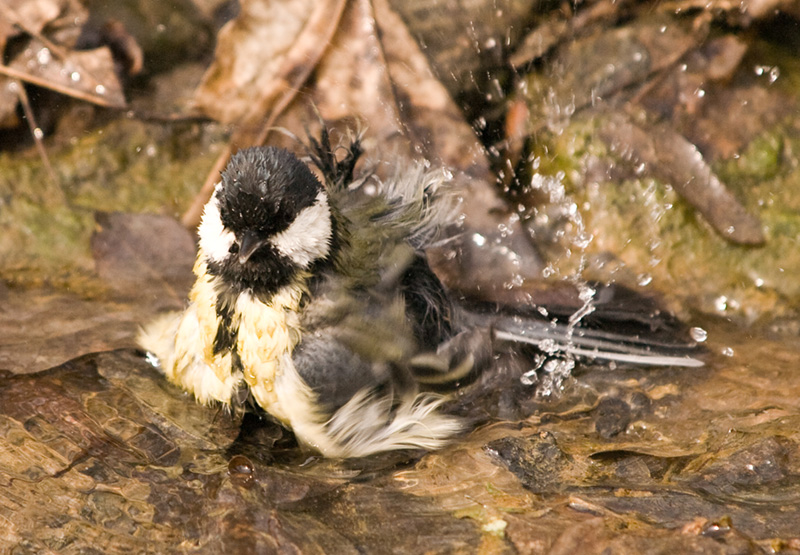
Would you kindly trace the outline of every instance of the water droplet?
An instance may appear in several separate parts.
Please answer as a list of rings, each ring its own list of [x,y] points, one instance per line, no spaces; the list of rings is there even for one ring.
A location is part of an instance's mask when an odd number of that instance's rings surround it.
[[[578,234],[573,241],[574,246],[579,249],[586,249],[593,240],[593,235],[585,231]]]
[[[240,455],[235,455],[230,460],[228,466],[228,473],[232,481],[242,486],[248,486],[254,481],[254,467],[252,462],[247,457]]]
[[[731,347],[724,347],[721,351],[722,355],[726,356],[727,357],[733,357],[735,353],[733,348]]]
[[[74,82],[79,82],[81,79],[81,74],[77,71],[72,71],[70,74],[70,79]]]
[[[106,93],[106,89],[104,85],[100,84],[98,84],[95,88],[95,92],[99,95],[103,95]]]
[[[524,385],[528,386],[533,385],[538,382],[537,368],[533,369],[528,371],[523,374],[520,378],[520,382]]]
[[[647,273],[642,273],[644,274],[640,274],[637,278],[637,284],[642,287],[646,287],[652,283],[653,279],[652,275],[651,275]]]
[[[160,361],[157,356],[152,353],[148,352],[147,352],[145,356],[145,359],[147,363],[156,368],[160,368]]]
[[[43,130],[41,128],[37,127],[33,129],[33,134],[36,139],[41,140],[44,136]]]
[[[45,47],[39,50],[36,55],[36,58],[39,64],[44,65],[48,64],[52,59],[52,55],[49,49]]]
[[[706,341],[708,336],[707,331],[702,328],[698,327],[692,327],[689,331],[690,335],[695,342],[701,343]]]
[[[543,339],[537,343],[538,348],[542,351],[546,353],[551,353],[555,351],[556,347],[555,343],[553,339]]]
[[[473,243],[480,247],[483,247],[486,243],[486,237],[478,233],[473,233],[472,238]]]
[[[504,288],[508,290],[511,290],[515,288],[521,287],[524,283],[524,278],[519,274],[514,274],[511,280],[503,284]]]

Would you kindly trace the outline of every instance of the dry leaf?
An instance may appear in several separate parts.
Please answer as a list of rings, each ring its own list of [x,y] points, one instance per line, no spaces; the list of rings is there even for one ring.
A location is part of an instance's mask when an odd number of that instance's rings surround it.
[[[19,34],[21,30],[36,34],[41,33],[45,26],[54,21],[63,13],[72,12],[72,15],[82,19],[85,15],[85,10],[78,4],[74,4],[66,0],[3,0],[0,5],[0,49],[4,49],[5,45],[4,36],[11,36]]]
[[[320,2],[309,0],[284,0],[264,3],[256,0],[242,0],[240,15],[219,32],[214,62],[208,70],[196,94],[195,101],[198,107],[210,116],[224,123],[256,123],[268,115],[276,102],[286,92],[301,86],[327,45],[327,39],[335,29],[345,2],[341,0],[327,0]]]
[[[124,107],[125,100],[121,84],[115,72],[113,59],[110,50],[106,47],[85,51],[69,51],[55,52],[37,39],[33,39],[25,50],[18,55],[8,66],[0,66],[0,72],[27,82],[84,100],[111,107]]]
[[[106,47],[88,51],[71,50],[88,18],[88,12],[79,4],[70,1],[40,0],[28,1],[6,0],[0,3],[0,20],[10,21],[11,26],[0,24],[0,53],[4,53],[6,38],[23,33],[30,35],[30,40],[24,49],[4,64],[0,64],[0,74],[11,79],[16,79],[101,105],[113,107],[124,107],[125,100],[110,51]],[[7,93],[0,100],[0,123],[11,124],[8,114],[17,104]],[[3,77],[0,86],[9,82]],[[48,29],[48,36],[42,35]]]

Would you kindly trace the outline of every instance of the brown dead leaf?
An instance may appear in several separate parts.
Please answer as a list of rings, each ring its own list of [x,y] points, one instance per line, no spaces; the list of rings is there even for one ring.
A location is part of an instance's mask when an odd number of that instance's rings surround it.
[[[114,70],[114,63],[110,50],[106,47],[85,51],[67,51],[55,52],[38,39],[33,39],[25,50],[8,65],[0,65],[0,73],[33,84],[70,96],[104,106],[120,108],[126,106],[121,84]]]
[[[45,26],[59,17],[63,12],[75,10],[79,12],[72,15],[85,15],[85,10],[79,5],[72,5],[66,0],[3,0],[0,5],[0,49],[5,49],[5,37],[17,35],[22,30],[35,34],[41,33]]]
[[[35,33],[39,33],[47,23],[58,16],[61,8],[58,1],[50,0],[31,1],[21,0],[2,0],[0,4],[0,54],[5,51],[8,39],[20,35],[24,29],[32,29]],[[17,107],[19,99],[19,95],[16,89],[17,85],[14,79],[0,75],[0,128],[9,128],[18,125]]]
[[[526,30],[547,10],[554,6],[542,0],[494,0],[490,2],[469,0],[451,0],[447,2],[432,2],[428,0],[387,0],[391,7],[400,17],[417,44],[423,45],[423,51],[437,77],[470,117],[479,117],[478,111],[485,108],[487,96],[501,103],[503,98],[502,88],[499,83],[505,81],[506,57],[521,39]]]
[[[6,53],[7,63],[0,63],[0,75],[5,76],[0,84],[6,84],[6,78],[15,79],[100,105],[111,107],[125,107],[125,100],[121,84],[116,74],[111,53],[107,48],[84,51],[73,50],[82,27],[88,19],[88,11],[78,3],[65,0],[36,0],[32,1],[4,0],[0,2],[0,17],[6,24],[0,24],[0,53],[4,53],[7,37],[26,34],[31,38],[23,50],[12,55]],[[6,94],[0,107],[0,122],[10,125],[14,123],[8,115],[16,106],[18,100]]]
[[[543,56],[553,47],[585,31],[608,26],[610,21],[618,19],[620,15],[620,4],[614,0],[602,0],[573,6],[577,10],[569,19],[565,19],[565,14],[558,11],[546,15],[540,23],[526,35],[509,59],[512,66],[519,68]]]
[[[284,0],[266,3],[253,0],[242,0],[239,16],[227,24],[219,33],[214,61],[197,90],[195,100],[198,107],[210,116],[224,123],[254,124],[266,118],[283,94],[296,93],[303,84],[323,53],[332,34],[335,30],[345,3],[343,0],[326,0],[320,3],[309,0]]]

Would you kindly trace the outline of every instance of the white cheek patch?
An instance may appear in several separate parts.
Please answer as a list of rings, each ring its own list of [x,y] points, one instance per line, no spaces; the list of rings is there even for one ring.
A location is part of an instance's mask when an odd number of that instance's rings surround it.
[[[216,195],[213,196],[205,206],[200,225],[198,229],[199,241],[200,246],[209,259],[215,262],[222,262],[229,254],[229,250],[235,241],[235,237],[233,233],[225,229],[221,221],[220,212]]]
[[[314,261],[324,257],[329,253],[332,231],[331,216],[326,193],[320,190],[314,204],[302,210],[288,228],[276,235],[271,241],[272,245],[283,255],[287,257],[302,268],[306,268]]]

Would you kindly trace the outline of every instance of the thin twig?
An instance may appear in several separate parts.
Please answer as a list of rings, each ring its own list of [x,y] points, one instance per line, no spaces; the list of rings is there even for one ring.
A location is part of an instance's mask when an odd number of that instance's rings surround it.
[[[24,112],[27,123],[44,166],[53,185],[60,197],[60,201],[66,204],[66,198],[55,173],[51,165],[42,140],[43,135],[42,131],[36,124],[36,120],[23,84],[18,79],[11,82],[15,84],[17,93]]]
[[[0,62],[0,73],[13,79],[17,79],[23,81],[70,96],[101,106],[111,108],[124,108],[124,105],[111,102],[105,98],[89,94],[76,89],[69,88],[41,77],[17,70]]]

